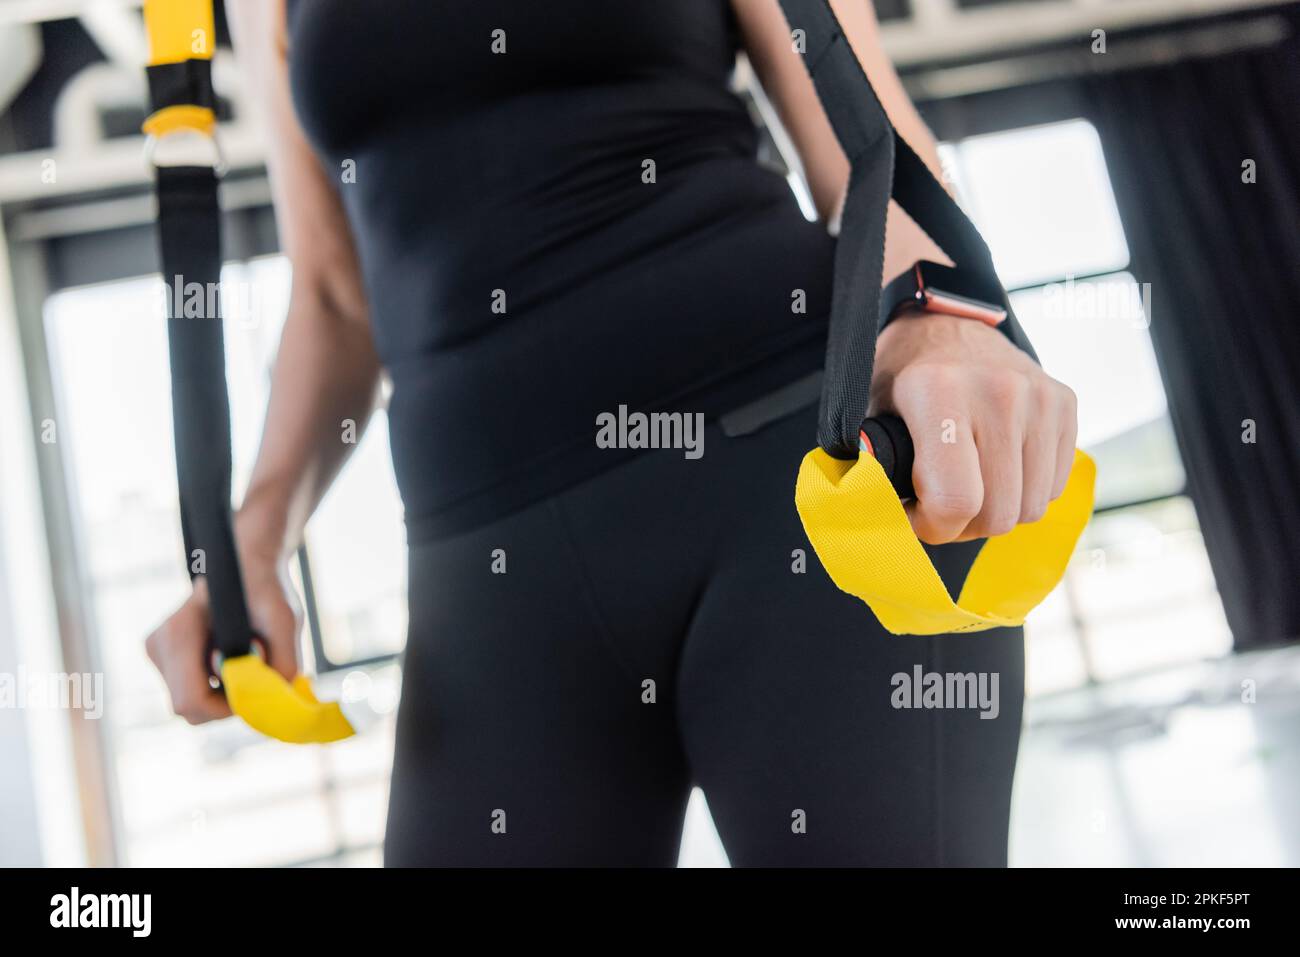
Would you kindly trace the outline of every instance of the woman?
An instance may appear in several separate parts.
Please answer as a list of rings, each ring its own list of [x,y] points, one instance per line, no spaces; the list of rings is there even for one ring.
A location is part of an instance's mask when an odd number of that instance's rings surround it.
[[[818,369],[823,361],[834,241],[826,234],[846,187],[848,168],[775,0],[391,1],[378,8],[345,0],[228,0],[238,51],[269,118],[269,164],[282,240],[294,267],[292,302],[278,356],[263,445],[236,526],[250,608],[278,669],[294,674],[298,619],[284,571],[308,518],[350,450],[340,423],[368,419],[383,369],[391,377],[390,428],[395,470],[407,513],[411,617],[386,840],[388,864],[672,865],[690,786],[700,784],[733,864],[1003,865],[1024,678],[1019,630],[948,639],[890,638],[861,602],[837,591],[812,558],[792,503],[793,475],[817,428],[811,404],[742,436],[720,429],[716,419]],[[920,314],[891,323],[879,340],[872,406],[902,415],[917,442],[913,524],[952,588],[974,557],[972,540],[1037,518],[1065,486],[1075,434],[1073,397],[995,329],[957,317]],[[197,723],[229,714],[203,670],[207,602],[201,580],[192,596],[148,641],[180,714]],[[753,123],[727,86],[736,51],[743,48],[796,146],[823,224],[807,223],[782,178],[756,164]],[[936,148],[883,52],[869,3],[841,0],[834,7],[898,131],[937,169]],[[898,708],[893,677],[915,670],[998,675],[996,712]],[[626,406],[706,423],[687,449],[640,451],[597,438],[597,425]],[[884,276],[943,255],[899,210],[891,209]]]

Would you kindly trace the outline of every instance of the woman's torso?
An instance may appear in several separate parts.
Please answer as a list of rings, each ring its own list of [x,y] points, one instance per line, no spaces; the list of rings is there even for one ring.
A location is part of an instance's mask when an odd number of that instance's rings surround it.
[[[327,166],[336,172],[361,259],[377,349],[394,382],[389,421],[396,473],[413,537],[452,533],[557,490],[618,461],[619,453],[596,447],[596,415],[628,408],[718,414],[819,365],[830,294],[832,239],[803,218],[783,178],[756,163],[757,132],[742,102],[727,88],[736,48],[729,0],[384,0],[290,0],[291,76],[298,115]]]

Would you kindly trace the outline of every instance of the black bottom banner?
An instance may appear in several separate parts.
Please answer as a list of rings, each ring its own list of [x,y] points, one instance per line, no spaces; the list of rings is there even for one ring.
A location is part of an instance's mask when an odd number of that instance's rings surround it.
[[[1033,933],[1039,944],[1125,938],[1156,945],[1211,938],[1226,946],[1256,931],[1284,934],[1295,923],[1294,872],[1281,870],[813,871],[451,871],[305,869],[297,870],[0,870],[0,925],[8,942],[77,934],[81,943],[115,948],[147,941],[218,946],[257,941],[257,945],[398,947],[406,940],[437,948],[440,933],[454,946],[523,934],[537,942],[581,942],[586,935],[608,948],[623,928],[627,942],[659,940],[665,945],[716,936],[732,945],[751,934],[769,945],[794,940],[817,950],[839,947],[828,934],[914,936],[917,949],[949,942],[990,945],[1008,933]]]

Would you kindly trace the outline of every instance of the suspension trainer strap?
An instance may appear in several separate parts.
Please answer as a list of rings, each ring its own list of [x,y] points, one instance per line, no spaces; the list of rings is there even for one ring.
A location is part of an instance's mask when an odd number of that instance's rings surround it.
[[[284,741],[296,743],[333,741],[353,733],[337,704],[321,704],[302,675],[291,684],[254,653],[254,638],[234,539],[231,506],[232,437],[220,295],[222,255],[217,164],[203,166],[156,166],[155,174],[161,266],[168,295],[167,314],[174,440],[183,539],[190,576],[204,576],[209,593],[211,642],[220,659],[220,678],[232,710],[257,730]],[[216,40],[212,0],[145,0],[144,13],[150,48],[148,75],[152,111],[143,126],[152,148],[163,138],[178,132],[209,137],[215,155],[216,117],[211,62]]]
[[[217,179],[211,167],[161,167],[156,170],[162,267],[168,294],[168,326],[174,441],[184,543],[191,576],[204,574],[210,594],[213,645],[226,658],[250,653],[252,633],[233,535],[231,511],[231,427],[225,370],[225,354],[219,292],[221,257]]]
[[[166,289],[174,439],[183,536],[190,577],[205,576],[210,596],[213,646],[226,658],[250,653],[252,634],[234,540],[231,515],[231,430],[220,297],[221,231],[217,171],[211,166],[173,166],[155,168],[161,265]],[[211,0],[147,0],[145,12],[152,56],[148,71],[152,111],[144,130],[156,139],[184,130],[211,135],[216,126],[210,64],[215,37]]]
[[[1000,290],[989,249],[973,224],[916,153],[895,130],[827,0],[780,0],[824,109],[852,168],[837,243],[827,359],[818,440],[823,449],[838,459],[857,459],[859,429],[868,406],[879,310],[888,204],[891,196],[956,264],[981,274]],[[1008,316],[1002,327],[1019,347],[1034,354],[1003,296]]]
[[[796,487],[796,504],[806,532],[824,568],[839,588],[866,601],[886,629],[897,634],[942,634],[1016,625],[1058,584],[1091,511],[1095,465],[1077,450],[1068,486],[1040,521],[1023,525],[984,543],[955,602],[911,528],[891,479],[868,449],[863,451],[858,438],[869,403],[879,317],[888,201],[893,198],[958,266],[977,272],[1000,290],[990,252],[973,224],[890,122],[827,0],[779,0],[822,105],[852,166],[836,249],[828,344],[816,447],[802,462]],[[1013,343],[1037,359],[1002,292],[1008,316],[1001,326]]]

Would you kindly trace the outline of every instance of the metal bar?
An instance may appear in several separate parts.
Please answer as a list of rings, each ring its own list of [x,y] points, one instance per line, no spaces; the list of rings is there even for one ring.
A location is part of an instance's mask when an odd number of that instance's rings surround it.
[[[152,181],[150,170],[144,158],[144,136],[132,136],[113,139],[97,144],[93,151],[75,152],[42,150],[0,156],[0,204],[34,201],[43,202],[65,196],[76,196],[111,189],[149,187]],[[265,158],[263,138],[251,123],[221,125],[219,134],[225,156],[232,170],[262,168]],[[52,161],[58,178],[52,183],[44,173]]]
[[[1094,516],[1106,514],[1126,509],[1161,503],[1177,498],[1189,497],[1185,484],[1183,488],[1178,491],[1120,503],[1116,503],[1100,507],[1094,509]]]
[[[32,209],[14,213],[10,222],[10,234],[14,241],[32,241],[84,235],[152,224],[156,216],[156,202],[152,196],[143,191],[135,195],[117,198],[70,203],[51,208]],[[222,209],[227,212],[268,207],[272,204],[269,183],[263,174],[240,179],[226,178],[221,187]]]
[[[1174,22],[1186,22],[1212,16],[1285,6],[1295,0],[1128,0],[1100,5],[1075,2],[1038,3],[1010,3],[961,11],[956,15],[942,20],[945,29],[937,30],[917,20],[889,22],[881,25],[882,40],[896,66],[902,68],[1004,53],[1077,38],[1086,50],[1093,30],[1117,31]]]
[[[78,523],[60,443],[37,443],[36,455],[49,553],[50,574],[53,584],[63,668],[70,673],[102,674],[94,631],[95,623],[84,584],[87,580],[77,539]],[[88,865],[106,868],[120,864],[114,778],[105,721],[85,720],[79,710],[68,710]],[[25,244],[11,249],[15,300],[28,385],[29,403],[35,420],[58,418],[43,319],[43,304],[47,286],[43,256],[37,248]]]
[[[936,101],[1027,85],[1035,82],[1128,70],[1192,59],[1213,57],[1271,46],[1291,36],[1290,22],[1280,15],[1268,15],[1230,24],[1170,30],[1155,36],[1135,38],[1113,46],[1106,55],[1093,55],[1086,46],[1074,51],[1029,52],[975,63],[931,68],[908,74],[902,79],[909,94],[917,102]]]
[[[115,6],[139,10],[142,5],[141,0],[3,0],[0,4],[0,26],[15,24],[32,24],[79,17],[94,6]]]

